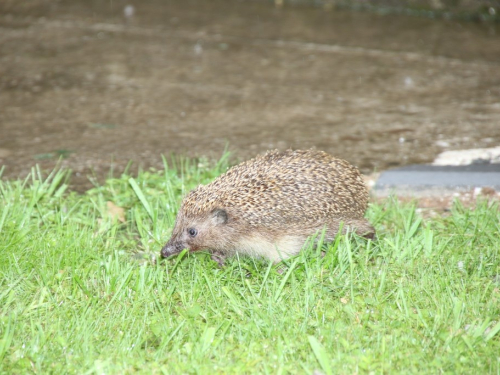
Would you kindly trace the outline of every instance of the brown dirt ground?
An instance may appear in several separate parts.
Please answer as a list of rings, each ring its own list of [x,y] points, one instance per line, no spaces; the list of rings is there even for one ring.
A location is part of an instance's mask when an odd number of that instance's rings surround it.
[[[83,190],[91,186],[88,176],[104,177],[112,169],[119,172],[132,160],[135,168],[162,168],[161,155],[179,154],[194,157],[218,158],[227,143],[234,159],[245,159],[271,148],[319,148],[348,160],[367,174],[401,165],[431,162],[439,152],[450,149],[492,147],[500,144],[500,35],[497,24],[464,22],[329,11],[302,7],[277,10],[265,3],[226,1],[145,1],[135,4],[134,17],[124,18],[125,1],[33,1],[0,3],[0,165],[4,166],[3,179],[26,176],[35,162],[48,171],[63,157],[62,166],[73,169],[72,188]]]

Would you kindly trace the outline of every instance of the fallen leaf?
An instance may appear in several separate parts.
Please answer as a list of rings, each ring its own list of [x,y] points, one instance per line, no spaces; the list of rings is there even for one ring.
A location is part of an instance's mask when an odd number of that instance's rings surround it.
[[[112,217],[118,220],[123,223],[125,222],[125,211],[123,208],[116,205],[112,202],[111,201],[107,201],[107,206],[108,214]]]

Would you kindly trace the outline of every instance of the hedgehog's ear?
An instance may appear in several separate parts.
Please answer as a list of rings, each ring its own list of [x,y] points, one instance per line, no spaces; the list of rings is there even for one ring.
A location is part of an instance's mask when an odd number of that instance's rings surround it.
[[[216,225],[222,224],[226,224],[228,220],[228,216],[226,211],[223,209],[216,209],[212,211],[212,218],[214,221]]]

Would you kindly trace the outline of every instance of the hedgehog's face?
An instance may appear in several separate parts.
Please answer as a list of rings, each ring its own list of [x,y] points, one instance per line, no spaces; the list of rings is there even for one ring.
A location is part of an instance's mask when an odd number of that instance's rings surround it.
[[[221,241],[225,237],[223,234],[227,226],[228,218],[227,212],[222,209],[215,209],[206,215],[201,217],[192,218],[188,217],[181,212],[177,215],[176,223],[170,239],[161,251],[162,258],[179,253],[185,248],[192,252],[204,249],[216,249],[220,247]]]

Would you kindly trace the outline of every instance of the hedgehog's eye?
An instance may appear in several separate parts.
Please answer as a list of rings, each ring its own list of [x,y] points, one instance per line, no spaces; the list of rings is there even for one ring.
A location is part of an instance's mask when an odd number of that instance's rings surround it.
[[[188,229],[188,233],[191,237],[195,237],[197,235],[198,231],[194,228],[190,228]]]

